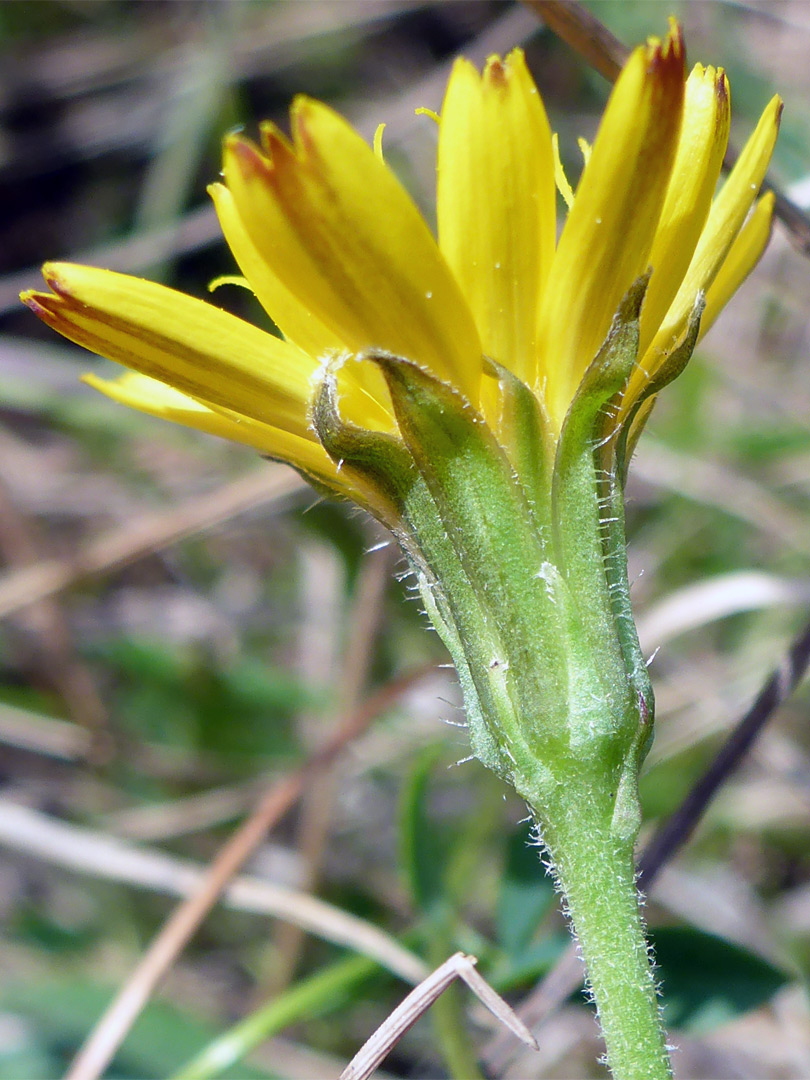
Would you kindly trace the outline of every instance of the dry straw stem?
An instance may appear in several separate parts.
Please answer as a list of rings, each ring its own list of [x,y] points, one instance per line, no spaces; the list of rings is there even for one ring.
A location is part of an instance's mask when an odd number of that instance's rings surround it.
[[[365,681],[381,612],[381,603],[374,609],[368,606],[369,589],[359,582],[353,608],[342,684],[337,691],[338,700],[348,705],[335,733],[322,750],[312,756],[304,766],[272,786],[251,815],[223,847],[206,870],[198,889],[177,907],[154,939],[132,974],[98,1022],[78,1054],[66,1076],[66,1080],[96,1080],[101,1076],[158,983],[176,959],[236,873],[263,841],[267,833],[300,797],[308,784],[330,764],[347,743],[354,739],[391,700],[387,687],[359,709],[354,703]],[[362,577],[380,574],[380,564],[387,565],[387,552],[381,551],[367,558]],[[369,709],[370,701],[377,703],[374,712]]]
[[[703,774],[693,786],[677,810],[661,825],[647,845],[638,862],[640,882],[648,893],[660,871],[690,838],[713,798],[747,753],[779,707],[787,700],[803,678],[810,665],[810,621],[795,639],[781,662],[768,678],[750,707],[736,725]],[[523,1021],[535,1029],[582,983],[583,971],[576,949],[572,944],[542,983],[523,1001],[517,1011]],[[492,1039],[483,1052],[482,1059],[489,1068],[499,1072],[505,1067],[512,1050],[511,1043],[500,1034]]]
[[[616,80],[631,51],[594,15],[576,0],[523,0],[524,4],[537,13],[549,29],[562,39],[596,70],[612,83]],[[804,256],[810,257],[810,217],[784,194],[772,180],[766,179],[761,188],[762,193],[772,191],[775,197],[774,214],[783,224],[793,247]],[[724,157],[724,169],[731,170],[739,154],[733,146],[729,146]]]
[[[84,759],[90,756],[92,745],[90,732],[76,723],[42,715],[20,707],[2,703],[0,707],[0,742],[27,751],[63,761],[75,761]]]
[[[509,1006],[486,982],[475,969],[476,958],[459,952],[452,956],[414,989],[388,1017],[364,1045],[341,1074],[340,1080],[367,1080],[401,1038],[433,1004],[442,993],[457,979],[461,979],[476,995],[483,1004],[514,1034],[534,1050],[539,1049],[536,1040]]]
[[[298,475],[286,466],[269,465],[164,512],[142,516],[138,520],[113,529],[80,548],[71,559],[47,559],[0,577],[0,619],[67,590],[82,582],[114,571],[186,537],[213,527],[242,513],[262,505],[279,504],[290,497],[310,489]]]
[[[193,894],[203,879],[205,868],[157,849],[134,844],[105,832],[73,825],[0,796],[0,846],[72,871],[172,896],[185,897]],[[420,959],[379,928],[303,891],[292,889],[251,875],[241,875],[233,879],[222,894],[222,904],[233,909],[284,920],[330,942],[369,957],[405,981],[415,983],[426,975],[427,967]]]

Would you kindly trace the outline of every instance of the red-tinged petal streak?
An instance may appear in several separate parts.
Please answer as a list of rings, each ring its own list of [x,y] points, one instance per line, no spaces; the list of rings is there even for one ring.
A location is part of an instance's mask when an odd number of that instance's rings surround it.
[[[680,129],[685,81],[683,45],[677,28],[661,43],[652,42],[632,53],[613,90],[588,163],[583,172],[561,239],[541,308],[538,336],[540,356],[539,386],[545,385],[549,413],[559,428],[581,376],[603,342],[620,301],[634,280],[646,270],[670,175]]]
[[[411,358],[452,381],[475,401],[481,372],[481,348],[472,316],[423,218],[392,173],[342,117],[318,102],[299,97],[292,108],[293,147],[271,125],[262,129],[267,157],[246,139],[234,137],[226,141],[224,173],[242,222],[255,247],[291,293],[308,306],[316,318],[357,354],[373,347]]]
[[[231,192],[223,184],[213,184],[209,188],[225,238],[239,266],[260,302],[287,339],[315,358],[322,358],[331,353],[347,351],[346,343],[314,315],[312,311],[285,287],[251,240],[239,215]],[[353,373],[358,395],[362,397],[372,426],[392,430],[395,426],[387,385],[378,367],[372,364],[354,365]]]
[[[649,259],[653,272],[644,303],[641,321],[640,354],[645,352],[675,296],[689,265],[710,211],[728,140],[730,116],[729,88],[724,71],[696,65],[686,82],[683,118],[675,158],[664,204]]]
[[[314,316],[309,306],[294,296],[278,278],[251,240],[239,215],[230,191],[223,184],[212,184],[209,189],[224,236],[241,270],[261,304],[287,339],[316,358],[331,350],[346,349],[346,343]]]
[[[440,247],[452,269],[475,316],[484,352],[531,384],[536,378],[536,312],[544,282],[548,275],[554,253],[556,196],[551,135],[545,109],[520,49],[503,59],[489,58],[482,77],[471,63],[461,58],[454,65],[442,109],[438,156],[437,215]]]
[[[24,301],[48,324],[76,343],[132,369],[155,378],[204,401],[309,438],[306,409],[315,361],[302,351],[209,304],[154,283],[100,269],[68,264],[47,264],[42,271],[53,293],[27,293]]]
[[[691,261],[676,296],[647,352],[646,360],[653,370],[659,359],[668,352],[683,333],[698,291],[708,292],[736,237],[756,197],[766,173],[777,137],[782,104],[778,97],[774,97],[766,109],[715,200]]]
[[[767,245],[771,232],[774,201],[774,192],[767,192],[758,202],[754,210],[739,233],[706,295],[706,307],[701,321],[700,338],[704,336],[736,291],[758,262]]]

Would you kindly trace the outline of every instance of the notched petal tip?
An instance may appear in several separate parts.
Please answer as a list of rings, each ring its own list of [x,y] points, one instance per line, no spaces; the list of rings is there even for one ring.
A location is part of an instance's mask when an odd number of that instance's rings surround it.
[[[48,261],[42,265],[41,270],[44,280],[51,292],[46,292],[34,289],[25,291],[20,294],[20,299],[28,306],[39,314],[43,311],[53,312],[65,302],[74,299],[69,283],[71,270],[92,269],[92,268],[75,267],[68,263],[55,261]]]
[[[448,87],[452,80],[459,78],[468,78],[473,77],[477,83],[480,79],[480,75],[477,66],[470,60],[466,57],[460,56],[453,61],[450,78],[448,81]],[[491,59],[499,59],[494,53]]]
[[[718,100],[719,112],[730,112],[730,86],[724,68],[717,68],[715,75],[715,90]]]
[[[290,108],[290,121],[293,140],[292,149],[283,135],[274,125],[262,128],[262,141],[267,153],[273,156],[284,150],[291,150],[300,161],[306,160],[318,148],[310,127],[318,113],[325,114],[331,111],[328,107],[305,95],[299,94],[294,98]]]
[[[259,148],[252,140],[240,135],[228,135],[224,142],[224,154],[226,175],[230,166],[235,166],[242,178],[247,181],[257,178],[265,179],[272,174],[274,162],[265,157]]]
[[[507,66],[525,66],[525,52],[523,48],[519,46],[514,46],[505,57],[505,62]]]
[[[46,301],[55,299],[52,294],[42,293],[34,290],[27,290],[19,294],[21,302],[40,318],[44,318],[51,311]]]
[[[665,52],[670,52],[678,58],[685,58],[685,44],[682,26],[674,16],[670,16],[668,20],[668,30],[663,42]]]
[[[492,55],[487,59],[483,75],[483,81],[485,86],[501,89],[505,89],[508,85],[510,65],[508,59],[505,61],[498,55]]]
[[[52,261],[48,261],[42,265],[41,271],[44,279],[49,288],[60,294],[65,294],[67,290],[64,278],[64,271],[68,264]]]
[[[712,65],[705,66],[700,63],[695,63],[689,74],[688,83],[698,82],[704,85],[707,90],[713,91],[718,103],[717,107],[719,112],[727,111],[730,103],[730,88],[724,68],[720,67],[716,68]]]
[[[663,80],[671,78],[678,78],[683,79],[685,75],[685,51],[682,27],[676,20],[670,18],[669,30],[663,39],[653,37],[648,39],[646,46],[640,46],[645,56],[647,74]]]
[[[504,57],[494,54],[488,57],[481,78],[484,87],[491,87],[497,90],[506,90],[512,81],[528,74],[526,66],[524,50],[519,47],[515,47]]]

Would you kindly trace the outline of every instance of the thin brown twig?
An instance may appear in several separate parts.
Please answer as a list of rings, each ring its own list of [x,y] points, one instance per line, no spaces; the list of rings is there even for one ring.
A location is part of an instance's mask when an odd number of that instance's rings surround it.
[[[631,51],[599,20],[577,0],[523,0],[524,4],[536,12],[542,19],[548,28],[579,54],[597,71],[610,81],[615,81]],[[784,226],[793,247],[802,255],[810,257],[810,216],[790,199],[785,194],[771,177],[767,177],[761,188],[761,192],[772,191],[775,197],[774,215]],[[729,145],[724,158],[724,169],[731,170],[739,155],[735,147]]]
[[[393,703],[424,671],[394,680],[367,698],[355,712],[345,717],[343,723],[322,749],[317,752],[300,768],[272,786],[251,815],[226,843],[207,869],[198,889],[178,906],[152,942],[130,978],[97,1023],[66,1075],[65,1080],[96,1080],[101,1076],[156,986],[187,943],[231,879],[261,843],[269,830],[294,804],[308,782],[326,766],[379,715]]]
[[[109,573],[170,545],[191,534],[210,528],[254,507],[270,502],[274,503],[307,489],[306,482],[291,469],[282,465],[269,465],[166,511],[142,516],[136,521],[115,528],[81,547],[72,559],[47,559],[29,567],[0,576],[0,619],[62,592],[88,579]]]
[[[709,805],[721,787],[740,763],[768,722],[800,683],[810,666],[810,621],[792,643],[782,661],[766,681],[752,704],[735,726],[702,775],[692,787],[679,807],[658,829],[647,845],[638,862],[640,882],[645,892],[649,892],[661,870],[690,838]],[[583,970],[573,943],[537,988],[522,1003],[516,1011],[523,1021],[534,1030],[582,984]],[[512,1049],[510,1042],[498,1034],[487,1045],[482,1055],[483,1062],[493,1070],[501,1072]]]
[[[641,886],[648,891],[662,868],[689,839],[718,790],[740,763],[777,709],[785,702],[798,685],[810,665],[810,621],[793,642],[779,666],[773,671],[750,707],[736,725],[703,774],[692,787],[680,806],[657,830],[646,846],[638,863]]]
[[[600,20],[581,4],[571,0],[524,0],[525,4],[539,15],[548,28],[582,57],[592,67],[612,83],[616,79],[631,52]]]
[[[20,621],[32,632],[34,660],[41,676],[61,698],[70,716],[90,733],[87,755],[98,761],[107,757],[111,749],[107,725],[107,711],[89,669],[75,650],[69,628],[60,605],[52,598],[43,598],[23,614]],[[7,567],[14,571],[32,568],[41,562],[40,540],[34,524],[20,511],[8,490],[4,479],[0,476],[0,548]]]

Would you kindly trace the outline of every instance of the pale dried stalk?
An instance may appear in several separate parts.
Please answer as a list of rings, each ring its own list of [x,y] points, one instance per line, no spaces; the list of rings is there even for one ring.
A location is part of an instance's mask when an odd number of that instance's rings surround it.
[[[114,529],[81,547],[72,559],[50,559],[0,577],[0,619],[62,592],[87,579],[111,572],[157,550],[164,548],[191,534],[210,528],[259,505],[276,502],[308,489],[302,478],[287,466],[273,465],[252,472],[213,491],[197,497],[167,511],[141,517],[136,521]]]
[[[367,1080],[396,1044],[456,979],[461,979],[498,1020],[526,1044],[536,1050],[538,1046],[536,1039],[508,1005],[489,985],[475,969],[476,957],[457,952],[415,988],[385,1020],[341,1073],[340,1080]]]
[[[0,847],[79,873],[181,898],[192,895],[204,877],[206,868],[161,850],[132,843],[104,832],[68,823],[0,796]],[[415,983],[426,976],[427,968],[422,961],[388,934],[371,924],[307,893],[248,875],[235,877],[222,894],[221,902],[232,909],[272,917],[292,923],[325,940],[367,956],[407,982]]]

